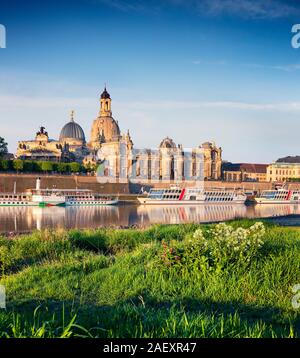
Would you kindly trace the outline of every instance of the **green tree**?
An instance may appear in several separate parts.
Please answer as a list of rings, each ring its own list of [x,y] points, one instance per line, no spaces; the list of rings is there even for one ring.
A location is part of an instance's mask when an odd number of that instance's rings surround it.
[[[27,160],[23,163],[24,165],[23,170],[27,172],[34,172],[35,170],[34,171],[35,166],[35,162]]]
[[[67,168],[65,163],[61,162],[60,162],[58,163],[57,164],[57,170],[59,173],[63,173],[66,172]]]
[[[45,162],[41,162],[41,170],[44,172],[49,172],[53,170],[53,163],[48,161],[43,161]]]
[[[10,164],[9,160],[1,160],[0,162],[0,166],[1,170],[5,171],[9,170],[10,166]]]
[[[81,168],[81,165],[77,162],[73,162],[69,164],[70,169],[72,173],[75,173],[80,172]]]
[[[64,173],[68,172],[70,167],[69,166],[67,163],[60,162],[58,163],[57,164],[57,171],[60,173]]]
[[[24,162],[22,160],[16,159],[18,160],[13,160],[13,168],[18,172],[23,170],[24,166]]]
[[[0,157],[2,157],[6,154],[8,153],[7,144],[4,139],[5,138],[0,137]]]

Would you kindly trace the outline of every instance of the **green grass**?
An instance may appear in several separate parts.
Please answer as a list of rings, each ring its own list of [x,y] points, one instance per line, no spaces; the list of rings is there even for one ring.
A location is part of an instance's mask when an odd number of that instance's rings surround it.
[[[36,232],[16,239],[0,238],[0,284],[5,285],[7,297],[7,309],[0,309],[0,337],[155,337],[300,337],[300,310],[294,310],[291,303],[293,285],[300,283],[300,229],[285,228],[268,225],[265,242],[258,257],[253,258],[249,265],[235,264],[212,270],[164,268],[158,261],[163,243],[183,242],[186,236],[201,226],[193,224],[185,225],[154,226],[144,230],[117,230],[109,229]],[[254,221],[244,220],[230,223],[235,227],[249,227]],[[201,225],[205,232],[211,225]]]

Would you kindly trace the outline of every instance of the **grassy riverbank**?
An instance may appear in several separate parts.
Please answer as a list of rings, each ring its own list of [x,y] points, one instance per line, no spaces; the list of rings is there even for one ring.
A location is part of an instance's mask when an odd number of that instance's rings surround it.
[[[125,230],[101,229],[94,231],[50,231],[38,232],[15,239],[4,238],[0,239],[0,284],[6,286],[7,308],[0,310],[0,337],[66,337],[79,336],[106,337],[300,337],[300,309],[296,310],[292,307],[292,287],[300,282],[300,230],[266,225],[261,244],[255,235],[256,244],[241,251],[233,246],[228,245],[222,249],[223,241],[219,240],[218,247],[209,240],[214,225],[173,225],[169,226],[157,226],[144,230]],[[247,221],[236,221],[229,224],[235,228],[248,228],[255,222]],[[246,233],[241,230],[231,234],[238,240]],[[200,226],[203,231],[194,233]],[[218,235],[223,235],[223,228]]]

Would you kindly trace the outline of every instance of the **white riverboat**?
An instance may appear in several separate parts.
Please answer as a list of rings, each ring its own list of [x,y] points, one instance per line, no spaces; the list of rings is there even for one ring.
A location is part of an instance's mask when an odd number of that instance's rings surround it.
[[[150,204],[175,205],[188,205],[211,204],[242,204],[246,202],[247,197],[242,191],[238,190],[214,189],[208,190],[201,188],[186,188],[172,187],[168,189],[151,189],[147,196],[148,197],[138,197],[138,201],[142,204],[146,205]]]
[[[13,193],[0,193],[0,206],[59,206],[65,204],[65,197],[59,193],[54,193],[50,190],[46,189],[40,189],[40,177],[36,181],[36,189],[31,189],[27,192],[23,193],[16,193],[15,188]]]
[[[105,205],[113,205],[118,204],[119,201],[117,197],[116,197],[95,193],[90,190],[80,189],[41,189],[41,181],[39,177],[36,181],[36,189],[31,189],[25,193],[0,193],[0,206],[38,206],[42,207],[51,206],[82,206],[86,205],[90,206]]]
[[[37,183],[37,189],[32,193],[41,195],[45,194],[49,197],[47,201],[48,202],[48,206],[51,205],[51,202],[55,202],[56,199],[59,203],[58,205],[73,206],[85,206],[110,205],[114,205],[119,202],[118,198],[102,194],[95,193],[90,190],[86,189],[40,189],[40,183],[38,178]]]
[[[274,190],[264,190],[259,196],[255,198],[255,201],[259,204],[296,204],[300,203],[300,191],[298,190],[292,190],[281,188],[280,189]]]
[[[54,192],[53,190],[49,189],[41,189],[41,179],[37,177],[36,184],[36,188],[30,190],[31,196],[32,194],[31,201],[31,205],[44,207],[45,206],[64,206],[65,204],[66,199],[62,192],[58,192],[60,191]]]
[[[86,190],[85,189],[81,190],[64,190],[63,192],[65,193],[66,199],[66,206],[89,206],[110,205],[115,205],[119,203],[119,202],[118,198],[106,195],[95,193],[90,190]]]

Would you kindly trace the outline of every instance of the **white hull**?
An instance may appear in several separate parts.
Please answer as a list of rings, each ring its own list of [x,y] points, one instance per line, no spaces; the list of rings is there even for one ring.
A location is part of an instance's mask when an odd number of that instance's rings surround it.
[[[291,204],[300,204],[300,192],[299,190],[279,189],[277,190],[267,190],[263,191],[259,197],[255,198],[255,201],[259,204]]]
[[[30,194],[24,193],[0,193],[0,206],[37,206],[41,207],[52,206],[89,206],[112,205],[118,204],[119,201],[117,197],[101,196],[94,194],[89,190],[83,189],[41,189],[40,177],[36,182],[36,189],[31,189]]]
[[[113,200],[98,200],[92,201],[94,200],[88,201],[68,201],[66,202],[66,206],[97,206],[110,205],[114,205],[118,204],[119,200],[117,199]]]
[[[48,195],[39,195],[35,194],[32,197],[32,201],[30,202],[37,205],[46,206],[60,206],[65,204],[66,200],[67,199],[63,196],[54,194]]]
[[[224,205],[244,204],[245,203],[244,199],[240,200],[224,201],[215,201],[195,200],[155,200],[144,198],[138,198],[139,203],[145,205]]]
[[[282,204],[280,205],[287,204],[300,204],[300,200],[265,200],[258,198],[255,199],[255,200],[257,204]]]

